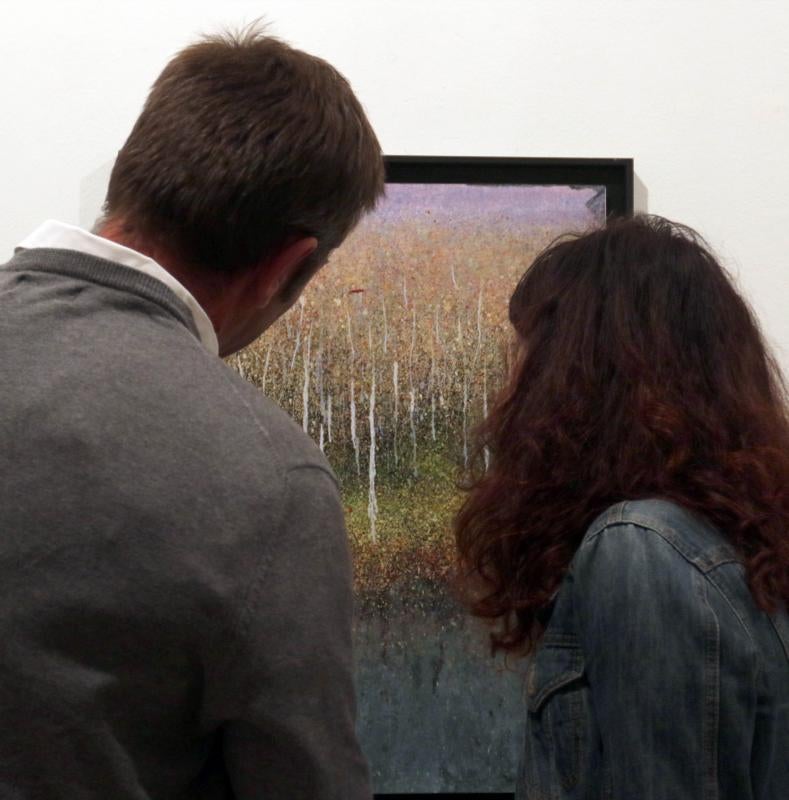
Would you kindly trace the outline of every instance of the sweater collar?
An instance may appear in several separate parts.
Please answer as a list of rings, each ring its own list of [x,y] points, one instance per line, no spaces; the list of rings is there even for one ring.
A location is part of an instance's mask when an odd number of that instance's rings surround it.
[[[218,341],[210,318],[185,286],[154,260],[132,249],[91,233],[81,228],[54,220],[47,220],[18,244],[16,250],[44,248],[72,250],[131,268],[163,283],[189,310],[194,326],[199,338],[208,351],[218,356]]]

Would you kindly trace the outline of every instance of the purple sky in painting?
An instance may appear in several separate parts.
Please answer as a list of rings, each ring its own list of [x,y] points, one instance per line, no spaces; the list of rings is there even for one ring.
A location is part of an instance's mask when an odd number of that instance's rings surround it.
[[[374,214],[368,218],[368,224],[389,226],[431,218],[442,226],[468,223],[476,225],[515,227],[539,225],[569,229],[579,227],[583,228],[603,220],[604,212],[594,213],[586,204],[602,187],[587,187],[514,185],[389,183],[387,187],[387,195]]]

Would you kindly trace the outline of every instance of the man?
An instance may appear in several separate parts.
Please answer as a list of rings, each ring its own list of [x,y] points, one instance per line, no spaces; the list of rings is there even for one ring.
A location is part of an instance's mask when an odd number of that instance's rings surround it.
[[[207,37],[176,55],[158,78],[112,172],[103,218],[94,233],[48,221],[24,241],[0,272],[0,467],[0,798],[17,800],[235,798],[356,800],[369,797],[367,768],[355,736],[350,630],[352,607],[349,555],[336,482],[323,456],[291,419],[220,360],[251,342],[287,309],[384,188],[380,145],[346,81],[328,64],[251,29],[242,34]]]

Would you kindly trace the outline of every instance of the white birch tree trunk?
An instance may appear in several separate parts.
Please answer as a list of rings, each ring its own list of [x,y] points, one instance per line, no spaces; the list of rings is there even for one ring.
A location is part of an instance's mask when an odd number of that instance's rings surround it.
[[[309,394],[310,372],[310,345],[311,335],[309,333],[303,355],[304,375],[302,396],[303,404],[302,426],[305,433],[308,433],[309,423]]]
[[[370,523],[370,537],[373,544],[377,543],[377,536],[376,525],[378,510],[376,487],[376,440],[375,417],[376,384],[375,363],[372,347],[372,329],[370,325],[369,338],[371,358],[371,386],[369,400],[369,418],[370,444],[368,470],[368,516]]]
[[[467,370],[464,367],[463,381],[462,423],[464,467],[468,467],[468,428],[467,424],[468,414],[468,391],[469,387]]]
[[[242,378],[246,379],[246,375],[242,363],[240,355],[236,355],[235,360],[236,368],[238,372]]]
[[[393,453],[395,465],[398,465],[398,430],[399,408],[399,362],[395,359],[393,366],[393,385],[394,403],[393,426]]]
[[[382,300],[383,320],[384,333],[383,334],[383,351],[385,355],[387,353],[388,345],[388,327],[386,305],[385,299]]]
[[[357,434],[356,421],[355,385],[353,376],[351,377],[350,384],[350,427],[352,444],[354,451],[357,471],[357,475],[360,476],[360,453],[359,440]]]
[[[446,372],[446,355],[441,338],[439,323],[439,307],[435,306],[434,325],[436,346],[440,349],[443,362]],[[438,387],[438,396],[439,406],[442,410],[445,406],[444,389],[444,376],[439,374],[437,370],[436,374]]]
[[[432,439],[435,443],[436,439],[436,427],[435,422],[436,400],[435,394],[431,394],[431,431]]]
[[[347,307],[346,308],[347,334],[348,338],[349,346],[351,357],[351,365],[355,360],[355,350],[353,342],[352,329],[351,322],[350,313]]]
[[[481,286],[478,297],[477,312],[477,341],[475,355],[475,364],[478,359],[481,351],[483,335],[482,332],[482,313],[483,291]]]
[[[323,338],[323,330],[321,329],[319,340],[319,347],[316,359],[316,377],[320,416],[319,433],[319,447],[322,453],[324,450],[324,442],[326,422],[326,397],[324,379],[323,352],[322,340]]]
[[[412,466],[413,474],[417,475],[417,443],[415,419],[415,390],[413,386],[410,389],[410,421],[412,445]]]
[[[302,326],[304,313],[305,301],[302,295],[299,301],[300,303],[300,313],[298,325],[296,332],[296,338],[290,364],[289,371],[293,370],[301,342],[302,334]]]
[[[262,391],[265,395],[266,390],[267,378],[269,366],[271,351],[272,347],[270,343],[267,348],[263,371],[262,376]]]
[[[436,376],[435,341],[431,329],[431,361],[428,385],[428,390],[431,400],[431,435],[434,442],[436,441],[435,412],[436,404],[435,392]]]
[[[412,331],[411,344],[409,352],[409,392],[410,398],[409,411],[412,445],[412,466],[413,474],[417,475],[417,443],[415,418],[416,406],[416,393],[414,381],[414,366],[413,364],[416,341],[416,309],[412,307]]]
[[[487,378],[487,364],[483,362],[483,418],[487,420],[488,412],[488,401]],[[484,461],[486,472],[489,468],[490,464],[490,452],[487,444],[484,448]]]

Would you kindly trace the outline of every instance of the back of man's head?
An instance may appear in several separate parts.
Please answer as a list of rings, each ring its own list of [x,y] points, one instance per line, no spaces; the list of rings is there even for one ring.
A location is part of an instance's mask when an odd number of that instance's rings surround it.
[[[291,236],[312,236],[318,239],[317,258],[324,258],[341,243],[365,211],[371,210],[383,190],[384,170],[379,143],[347,81],[330,64],[251,28],[237,34],[230,33],[208,36],[181,51],[170,61],[154,84],[142,112],[114,164],[104,208],[105,219],[121,219],[130,240],[163,247],[188,263],[231,274],[257,264]]]

